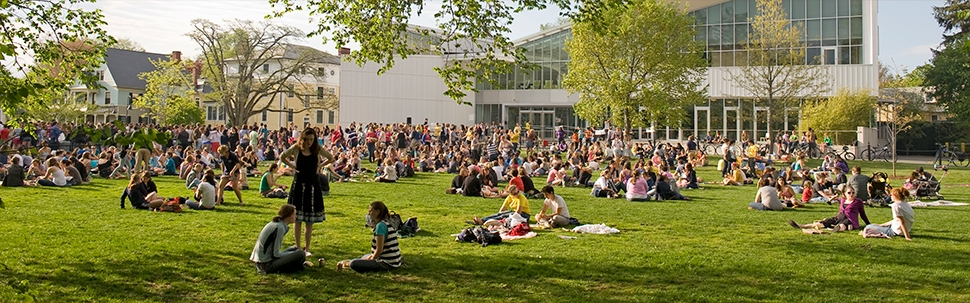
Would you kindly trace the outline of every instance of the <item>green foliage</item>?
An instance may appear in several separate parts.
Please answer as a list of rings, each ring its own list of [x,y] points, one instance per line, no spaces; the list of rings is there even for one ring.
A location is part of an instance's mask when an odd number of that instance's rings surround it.
[[[965,122],[970,121],[970,96],[966,89],[970,83],[970,69],[965,68],[970,64],[970,48],[954,47],[970,41],[969,37],[965,37],[934,51],[934,55],[931,61],[931,66],[925,74],[924,86],[931,88],[928,92],[938,103],[946,108],[948,112],[953,114],[953,119]]]
[[[747,61],[738,62],[739,70],[729,70],[730,76],[738,86],[759,101],[765,102],[772,113],[779,113],[796,104],[799,99],[816,97],[825,92],[827,83],[825,70],[817,65],[805,65],[805,46],[802,40],[804,33],[800,24],[791,23],[782,4],[783,0],[756,0],[758,15],[750,17],[751,31],[744,47],[749,56]],[[773,125],[782,120],[784,115],[769,115]]]
[[[0,36],[0,60],[5,61],[4,68],[0,70],[0,106],[8,116],[22,118],[16,121],[27,121],[27,111],[21,111],[29,96],[46,93],[37,91],[46,88],[58,89],[67,86],[83,76],[82,72],[86,69],[99,66],[103,59],[104,46],[114,41],[103,28],[105,24],[101,10],[89,10],[81,8],[95,0],[53,0],[41,1],[19,0],[5,0],[0,3],[0,24],[4,34]],[[35,66],[28,65],[31,59]],[[43,66],[40,70],[34,67]],[[51,100],[37,100],[44,102]]]
[[[575,23],[572,29],[573,38],[565,43],[571,60],[568,64],[569,71],[562,84],[570,92],[579,94],[580,100],[574,107],[577,115],[597,125],[608,120],[627,129],[637,126],[649,126],[652,121],[660,125],[679,126],[686,116],[685,105],[693,104],[705,99],[702,82],[707,64],[702,57],[702,47],[694,39],[693,21],[677,5],[663,1],[643,0],[631,1],[625,6],[616,6],[601,12],[603,18],[610,21],[606,23],[588,20]]]
[[[970,1],[966,0],[947,0],[945,6],[933,7],[934,15],[937,22],[944,30],[943,38],[946,45],[953,42],[966,39],[970,30],[970,18],[967,18],[967,12],[970,11]]]
[[[257,22],[245,20],[233,20],[218,24],[202,19],[192,20],[193,31],[186,34],[202,49],[201,67],[203,76],[214,92],[204,94],[206,99],[218,101],[226,110],[226,117],[231,125],[245,125],[249,118],[264,111],[285,111],[277,106],[277,102],[269,102],[278,99],[280,95],[294,91],[304,98],[304,108],[293,112],[299,112],[317,109],[334,109],[337,105],[334,98],[316,98],[316,84],[325,80],[327,72],[317,73],[318,68],[329,68],[325,64],[328,55],[318,50],[293,44],[305,37],[305,33],[294,27],[276,24],[267,21]],[[263,64],[281,65],[263,73]]]
[[[389,70],[397,59],[403,59],[416,54],[431,53],[462,61],[435,68],[448,89],[443,93],[459,103],[463,103],[468,91],[475,91],[475,78],[478,73],[487,78],[477,80],[496,81],[491,75],[507,74],[516,64],[527,65],[524,55],[506,35],[511,32],[510,27],[514,14],[523,11],[543,9],[553,6],[568,12],[573,20],[601,20],[598,14],[612,6],[620,5],[626,1],[529,0],[519,1],[461,0],[431,1],[427,0],[397,1],[364,0],[356,1],[321,0],[298,1],[290,0],[269,0],[275,10],[271,15],[277,17],[298,11],[305,11],[317,22],[317,29],[310,33],[311,36],[332,35],[323,38],[324,42],[334,42],[339,48],[355,43],[361,46],[350,54],[350,59],[360,65],[370,61],[383,65],[379,73]],[[422,44],[408,43],[409,22],[415,18],[428,17],[429,14],[436,22],[436,29],[413,29],[416,33],[426,38],[427,42]],[[429,8],[430,5],[440,5],[437,9]]]
[[[756,186],[730,187],[704,184],[705,190],[683,190],[695,201],[634,203],[621,199],[598,199],[590,197],[588,188],[555,188],[568,204],[571,215],[588,224],[605,223],[622,231],[614,235],[577,234],[560,230],[536,230],[538,236],[487,247],[453,241],[470,216],[495,213],[502,201],[442,194],[454,175],[421,173],[393,184],[358,182],[332,183],[331,195],[325,198],[327,221],[315,225],[311,259],[326,258],[326,263],[297,274],[258,275],[248,259],[258,233],[286,200],[261,198],[250,179],[251,189],[242,191],[246,205],[237,205],[233,197],[213,211],[186,210],[180,214],[118,209],[118,196],[128,181],[97,179],[91,184],[62,188],[2,188],[7,208],[0,212],[0,270],[0,301],[24,302],[32,295],[37,302],[354,302],[370,300],[393,302],[542,302],[555,298],[593,302],[970,302],[966,288],[970,281],[962,264],[970,262],[965,246],[970,239],[970,225],[953,223],[966,219],[967,207],[914,208],[916,218],[912,242],[901,239],[864,239],[854,232],[808,236],[784,223],[788,218],[803,224],[835,215],[839,206],[820,204],[773,213],[746,210],[756,191]],[[422,230],[414,237],[399,240],[405,267],[392,272],[363,274],[334,270],[334,262],[368,253],[373,232],[363,227],[367,205],[378,199],[404,217],[417,216]],[[970,178],[969,170],[951,168],[942,191],[949,201],[970,201],[968,188],[946,184]],[[163,196],[192,195],[176,176],[153,177]],[[878,224],[890,220],[890,208],[865,208],[869,219]],[[889,164],[852,161],[849,166],[862,165],[865,173],[887,170]],[[720,180],[720,173],[709,165],[698,169],[698,176],[707,181]],[[284,246],[294,245],[293,229],[283,239]],[[542,199],[529,199],[534,213],[538,212]],[[52,203],[64,201],[73,206],[53,207]],[[889,295],[886,285],[913,285],[894,288]],[[282,177],[281,184],[290,184],[292,177]],[[917,165],[900,165],[907,171]]]
[[[204,122],[204,113],[197,102],[191,98],[195,95],[191,79],[184,71],[183,62],[169,58],[169,60],[163,60],[151,61],[156,69],[152,71],[142,73],[137,76],[146,82],[146,90],[143,96],[133,100],[133,105],[137,108],[148,110],[145,116],[152,116],[161,123],[170,124],[191,124]]]
[[[870,96],[871,92],[867,90],[850,91],[846,89],[840,89],[834,97],[814,102],[807,102],[803,105],[802,112],[802,118],[800,126],[803,130],[810,128],[823,131],[830,130],[854,130],[860,126],[868,126],[873,119],[876,106],[875,98]]]

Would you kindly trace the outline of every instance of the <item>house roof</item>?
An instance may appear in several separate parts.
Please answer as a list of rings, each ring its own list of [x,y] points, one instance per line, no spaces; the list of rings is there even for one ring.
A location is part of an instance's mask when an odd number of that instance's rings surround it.
[[[146,85],[146,81],[139,79],[138,75],[143,72],[148,72],[157,69],[149,60],[168,60],[168,54],[161,54],[108,48],[106,51],[106,64],[117,87],[145,89]]]

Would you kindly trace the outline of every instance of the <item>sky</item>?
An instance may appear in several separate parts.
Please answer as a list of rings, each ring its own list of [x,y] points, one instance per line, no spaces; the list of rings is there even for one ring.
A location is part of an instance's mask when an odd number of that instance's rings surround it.
[[[200,52],[197,45],[184,35],[192,30],[190,23],[192,19],[208,19],[214,22],[230,19],[241,19],[260,20],[273,11],[267,0],[174,0],[165,1],[143,0],[100,0],[90,6],[101,9],[106,17],[108,33],[118,38],[128,38],[140,44],[149,52],[162,53],[181,51],[184,56],[195,58]],[[932,15],[932,6],[942,6],[946,0],[879,0],[879,60],[899,71],[906,69],[910,70],[929,61],[932,56],[930,49],[936,47],[941,40],[942,30],[936,23]],[[541,24],[553,22],[559,17],[559,11],[554,8],[541,11],[531,11],[514,15],[511,38],[520,38],[537,32]],[[316,24],[306,13],[296,12],[273,21],[299,28],[306,32],[313,30]],[[433,15],[441,1],[430,1],[422,15],[412,19],[411,23],[426,26],[434,26]],[[312,37],[298,43],[336,54],[335,44],[324,44],[320,38]]]

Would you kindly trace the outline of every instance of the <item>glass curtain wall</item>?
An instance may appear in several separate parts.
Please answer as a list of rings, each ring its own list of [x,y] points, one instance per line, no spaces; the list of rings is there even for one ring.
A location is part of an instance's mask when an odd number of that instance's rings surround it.
[[[525,69],[517,67],[510,74],[492,74],[493,79],[497,79],[497,83],[490,83],[486,81],[478,81],[477,86],[479,90],[559,89],[561,88],[561,81],[567,70],[566,64],[569,60],[568,53],[565,49],[565,41],[571,37],[571,29],[565,29],[526,43],[520,46],[529,62],[535,65],[533,69]]]
[[[806,46],[806,64],[863,64],[863,18],[863,0],[784,0],[782,4],[793,24],[803,28],[804,35],[802,39]],[[747,58],[747,53],[743,48],[751,31],[749,19],[757,15],[756,0],[733,0],[689,13],[695,18],[697,29],[696,39],[705,42],[707,55],[712,67],[743,65]]]

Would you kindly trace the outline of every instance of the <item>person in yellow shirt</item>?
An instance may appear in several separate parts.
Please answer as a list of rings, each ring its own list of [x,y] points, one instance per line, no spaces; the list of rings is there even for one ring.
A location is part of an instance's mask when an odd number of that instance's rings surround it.
[[[742,186],[745,182],[745,176],[739,167],[738,163],[732,161],[731,166],[731,173],[727,175],[723,181],[723,185],[728,186]]]
[[[507,189],[508,195],[499,211],[496,214],[482,218],[475,216],[473,223],[480,225],[491,220],[500,220],[508,217],[515,213],[519,214],[528,221],[530,217],[530,210],[527,198],[520,192],[516,186],[508,186]]]
[[[512,143],[513,149],[514,151],[518,151],[519,148],[520,136],[521,129],[517,123],[516,126],[509,134],[510,142]]]
[[[758,160],[758,156],[759,148],[752,140],[747,141],[747,146],[745,152],[746,159],[748,170],[753,174],[757,175],[756,167],[755,165]]]

